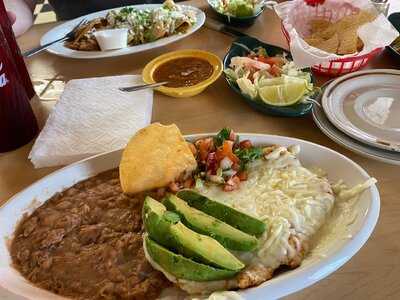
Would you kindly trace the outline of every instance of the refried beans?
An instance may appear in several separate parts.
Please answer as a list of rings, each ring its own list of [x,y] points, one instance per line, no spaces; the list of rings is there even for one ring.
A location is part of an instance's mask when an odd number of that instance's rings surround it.
[[[11,254],[14,265],[27,279],[37,286],[51,291],[57,294],[77,299],[155,299],[163,288],[170,285],[169,281],[159,272],[153,269],[145,259],[142,244],[142,227],[141,212],[144,195],[140,194],[132,196],[123,195],[120,185],[118,169],[105,172],[77,184],[61,193],[55,195],[32,213],[21,221],[17,228],[11,246]]]

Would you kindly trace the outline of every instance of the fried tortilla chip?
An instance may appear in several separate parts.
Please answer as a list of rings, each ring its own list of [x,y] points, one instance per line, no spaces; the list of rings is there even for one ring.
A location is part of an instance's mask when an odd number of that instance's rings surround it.
[[[375,20],[376,19],[376,15],[367,11],[363,10],[359,12],[358,17],[358,22],[357,22],[359,26],[363,25],[363,24],[371,22]]]
[[[121,186],[124,193],[131,194],[156,188],[163,187],[176,180],[183,172],[190,172],[196,169],[197,163],[187,143],[182,136],[178,127],[174,124],[167,126],[162,125],[158,123],[154,123],[138,131],[131,139],[124,150],[122,156],[119,169]]]
[[[325,41],[321,38],[316,36],[312,36],[308,38],[303,39],[309,44],[309,45],[314,47],[318,48],[320,44],[324,42]]]
[[[311,35],[304,39],[309,45],[331,53],[335,53],[340,55],[351,54],[362,50],[364,46],[363,42],[358,36],[357,32],[358,28],[366,23],[371,22],[377,17],[369,11],[361,10],[359,12],[354,14],[345,16],[334,23],[323,19],[315,19],[310,21]]]
[[[363,41],[359,38],[357,40],[357,50],[358,52],[362,51],[362,48],[363,50],[364,45]]]
[[[325,29],[314,33],[313,36],[317,36],[325,40],[332,38],[337,32],[337,26],[336,24],[332,24],[325,28]]]
[[[329,21],[324,19],[314,19],[310,21],[311,31],[311,33],[315,33],[326,29],[333,24]]]
[[[337,33],[335,33],[330,39],[326,40],[319,44],[318,48],[329,53],[336,53],[338,49],[339,43],[339,37]]]
[[[350,54],[357,52],[357,47],[358,39],[357,30],[354,28],[352,28],[340,33],[339,44],[339,46],[337,50],[337,53],[341,55]]]
[[[354,28],[357,28],[358,26],[358,14],[352,14],[354,15],[349,15],[342,18],[336,22],[336,28],[338,33]]]

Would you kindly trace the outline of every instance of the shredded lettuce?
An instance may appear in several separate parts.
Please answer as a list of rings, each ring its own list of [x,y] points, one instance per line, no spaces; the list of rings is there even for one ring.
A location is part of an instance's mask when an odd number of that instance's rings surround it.
[[[219,13],[224,14],[228,16],[235,17],[246,17],[253,16],[261,10],[264,5],[264,1],[260,0],[252,1],[254,0],[213,0],[209,2]]]

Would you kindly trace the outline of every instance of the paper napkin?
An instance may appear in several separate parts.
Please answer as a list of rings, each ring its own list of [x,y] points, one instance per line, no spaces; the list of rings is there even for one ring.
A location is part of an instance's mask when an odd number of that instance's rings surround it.
[[[126,75],[72,80],[66,84],[65,89],[50,115],[43,129],[37,139],[29,155],[30,159],[36,168],[69,164],[96,154],[117,149],[124,147],[132,135],[138,130],[151,122],[153,99],[153,93],[150,89],[128,93],[119,91],[118,87],[130,86],[143,83],[140,76],[132,75]]]

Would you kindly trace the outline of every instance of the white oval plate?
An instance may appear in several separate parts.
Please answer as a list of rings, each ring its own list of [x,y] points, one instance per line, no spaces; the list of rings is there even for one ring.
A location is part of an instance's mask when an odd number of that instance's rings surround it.
[[[10,291],[18,295],[37,300],[66,299],[31,285],[11,265],[11,260],[7,246],[18,222],[24,213],[32,211],[55,193],[60,192],[78,182],[101,172],[118,167],[122,151],[118,150],[93,157],[65,167],[43,178],[16,195],[0,208],[0,219],[2,223],[0,227],[0,285]],[[295,292],[313,284],[336,270],[357,253],[370,236],[376,224],[379,215],[380,203],[379,192],[374,184],[363,193],[355,206],[357,213],[354,221],[349,228],[351,239],[341,236],[331,240],[325,256],[309,254],[299,268],[281,274],[257,287],[241,291],[241,295],[246,299],[276,299]],[[287,146],[295,144],[300,145],[302,150],[300,156],[303,165],[310,167],[317,166],[328,172],[330,181],[342,179],[349,185],[353,185],[363,182],[370,177],[361,167],[341,154],[322,146],[305,141],[292,138],[278,136],[257,134],[241,134],[242,139],[251,139],[254,144],[279,144]],[[212,134],[186,136],[189,139],[195,139]]]
[[[339,129],[350,136],[362,142],[378,148],[395,151],[400,151],[400,105],[400,71],[388,69],[377,69],[351,73],[335,80],[327,86],[322,98],[322,105],[325,112],[330,121]]]
[[[205,16],[204,12],[197,8],[192,6],[177,4],[185,10],[193,10],[196,14],[196,23],[185,33],[181,34],[177,34],[157,40],[156,41],[139,45],[127,47],[122,49],[105,51],[78,51],[65,47],[63,42],[57,43],[48,48],[47,51],[60,56],[81,59],[89,59],[98,58],[113,57],[137,53],[161,47],[182,39],[192,34],[202,27],[205,21]],[[99,17],[103,17],[110,11],[115,9],[117,10],[123,8],[123,7],[100,11],[86,15],[66,22],[52,29],[42,36],[40,43],[42,46],[63,36],[74,28],[82,19],[91,20]],[[148,9],[154,9],[159,7],[163,4],[145,4],[141,5],[128,6],[133,7],[139,10]]]
[[[368,158],[383,162],[394,165],[400,165],[400,154],[399,152],[382,149],[371,146],[367,144],[362,143],[356,140],[339,130],[330,122],[325,113],[323,109],[317,105],[313,105],[312,112],[313,119],[316,124],[324,134],[337,143],[342,146],[349,150]],[[320,103],[320,98],[314,99]]]

